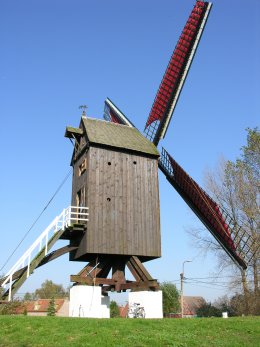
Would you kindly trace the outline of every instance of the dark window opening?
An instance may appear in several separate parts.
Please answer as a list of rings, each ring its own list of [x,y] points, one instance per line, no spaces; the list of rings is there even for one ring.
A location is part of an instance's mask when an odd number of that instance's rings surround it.
[[[84,172],[85,172],[87,167],[87,164],[86,157],[79,166],[79,170],[78,172],[80,177]]]
[[[85,187],[83,187],[77,192],[76,197],[77,215],[73,215],[72,218],[75,218],[75,222],[79,222],[77,221],[81,218],[80,214],[84,212],[82,208],[81,210],[81,207],[85,207]]]

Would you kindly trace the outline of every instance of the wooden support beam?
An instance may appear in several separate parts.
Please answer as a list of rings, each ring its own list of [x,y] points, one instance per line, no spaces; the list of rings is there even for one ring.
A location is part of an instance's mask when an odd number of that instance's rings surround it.
[[[92,277],[96,277],[105,278],[107,277],[111,269],[112,264],[109,264],[108,259],[105,258],[100,260],[97,258],[87,264],[78,274],[80,276],[84,277],[88,276],[92,278]]]
[[[132,264],[130,260],[129,260],[126,265],[127,265],[128,268],[134,277],[136,281],[141,281],[142,279],[139,274],[138,271],[137,272],[135,268]]]
[[[95,285],[93,284],[100,285],[104,284],[109,285],[116,285],[116,281],[112,279],[102,278],[94,278],[84,277],[76,275],[71,275],[70,278],[71,281],[73,282],[90,285]]]
[[[92,274],[90,273],[94,270],[93,269],[96,265],[96,260],[93,260],[87,264],[78,274],[78,276],[84,277],[89,276],[92,278]]]
[[[157,281],[155,280],[150,280],[152,281],[147,281],[133,282],[122,284],[121,285],[121,290],[132,289],[132,290],[136,289],[140,290],[141,289],[146,290],[148,289],[153,290],[157,290],[159,289],[159,285]]]
[[[125,262],[118,260],[119,261],[115,261],[112,266],[112,279],[114,279],[116,283],[115,290],[118,292],[122,291],[121,290],[121,285],[122,283],[126,283],[125,274]]]
[[[138,257],[134,256],[130,257],[114,256],[101,256],[100,259],[96,258],[91,261],[76,275],[71,275],[70,280],[79,284],[92,285],[97,285],[102,286],[102,292],[115,291],[119,292],[129,290],[152,290],[154,291],[160,289],[157,280],[153,279],[149,273],[141,262]],[[127,265],[136,280],[134,281],[128,281],[125,277],[125,268]],[[112,279],[107,278],[107,277],[112,267]]]
[[[78,248],[78,246],[74,246],[68,245],[54,251],[47,255],[45,257],[40,263],[38,266],[39,267],[46,264],[47,263],[54,260],[59,257]]]
[[[150,281],[151,280],[153,280],[152,276],[150,274],[146,269],[139,259],[138,257],[134,256],[131,259],[132,263],[135,263],[139,270],[142,274],[143,278],[145,278]]]
[[[103,267],[101,272],[96,276],[98,277],[102,278],[100,277],[106,278],[108,276],[112,266],[110,265],[112,264],[106,263]]]
[[[127,263],[127,266],[134,276],[136,280],[140,280],[147,281],[153,280],[152,276],[149,273],[141,262],[138,257],[134,256],[132,256]]]

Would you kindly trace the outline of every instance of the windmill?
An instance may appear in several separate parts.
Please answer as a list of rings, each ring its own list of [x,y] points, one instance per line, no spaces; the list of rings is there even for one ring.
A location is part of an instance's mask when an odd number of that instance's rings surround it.
[[[72,194],[72,205],[62,211],[44,231],[4,277],[1,281],[1,285],[5,290],[2,300],[10,300],[18,289],[35,269],[64,254],[69,253],[70,261],[87,262],[86,266],[77,274],[71,276],[71,281],[78,285],[99,286],[104,294],[110,291],[143,290],[158,291],[159,284],[149,273],[144,266],[144,262],[161,257],[160,221],[158,179],[158,168],[162,171],[166,178],[237,265],[245,269],[250,261],[252,240],[248,234],[234,222],[202,188],[193,180],[164,148],[160,154],[157,148],[159,141],[164,138],[205,26],[211,9],[212,4],[204,1],[196,1],[167,67],[145,126],[144,135],[137,130],[134,125],[109,98],[105,102],[104,121],[88,118],[84,111],[78,127],[67,127],[64,135],[73,142],[74,148],[71,161],[73,169]],[[50,249],[58,239],[69,240],[68,245],[50,253]],[[130,270],[135,280],[127,280],[125,274],[126,267]]]

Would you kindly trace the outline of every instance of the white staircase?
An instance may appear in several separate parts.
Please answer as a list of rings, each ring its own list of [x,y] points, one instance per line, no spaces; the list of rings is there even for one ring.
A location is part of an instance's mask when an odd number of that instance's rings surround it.
[[[52,246],[58,240],[65,230],[75,224],[85,224],[88,220],[88,207],[80,207],[70,206],[63,210],[60,215],[55,218],[50,224],[40,235],[35,241],[20,258],[10,270],[6,274],[1,284],[1,288],[2,286],[8,294],[8,301],[12,300],[12,291],[14,284],[23,276],[24,278],[19,286],[24,282],[38,265],[41,260],[45,257]],[[26,269],[26,274],[21,270]],[[13,280],[17,280],[15,283]],[[19,271],[21,272],[19,275]]]

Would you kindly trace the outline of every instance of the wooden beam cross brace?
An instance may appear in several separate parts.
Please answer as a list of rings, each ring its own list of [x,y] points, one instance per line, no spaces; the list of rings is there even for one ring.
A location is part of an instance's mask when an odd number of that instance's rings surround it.
[[[126,291],[127,289],[136,290],[158,290],[159,286],[157,280],[153,279],[137,256],[126,257],[118,256],[103,256],[92,260],[76,275],[71,275],[70,280],[79,284],[94,285],[102,286],[103,292],[112,291]],[[135,281],[128,281],[125,277],[125,267],[127,266],[135,278]],[[112,278],[107,278],[111,269],[112,269]]]

